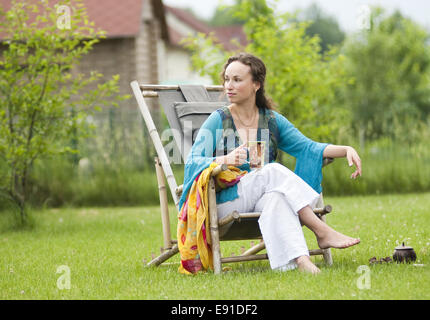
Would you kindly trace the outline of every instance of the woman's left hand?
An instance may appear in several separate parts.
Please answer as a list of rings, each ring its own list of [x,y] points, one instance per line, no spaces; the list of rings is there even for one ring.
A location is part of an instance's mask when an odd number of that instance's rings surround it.
[[[355,149],[351,147],[347,147],[346,156],[348,163],[350,167],[354,165],[356,166],[356,170],[351,176],[352,179],[356,179],[357,177],[362,175],[362,171],[361,160],[358,154]]]

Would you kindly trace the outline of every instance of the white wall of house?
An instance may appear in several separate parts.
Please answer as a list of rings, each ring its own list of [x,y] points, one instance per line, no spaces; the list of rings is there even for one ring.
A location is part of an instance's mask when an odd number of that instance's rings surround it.
[[[191,58],[191,54],[189,51],[182,47],[169,44],[164,44],[164,48],[161,49],[162,45],[160,43],[159,48],[159,80],[161,84],[198,84],[209,85],[213,84],[211,79],[207,76],[203,77],[196,72],[192,70]],[[166,12],[166,19],[167,25],[180,33],[187,36],[196,34],[195,30],[184,23],[175,16],[167,11]]]
[[[192,70],[191,60],[191,56],[190,52],[182,48],[173,46],[167,46],[165,58],[164,63],[160,63],[160,65],[163,65],[165,69],[162,74],[163,74],[163,79],[160,79],[160,83],[167,84],[196,84],[209,85],[213,84],[209,77],[204,77],[200,76],[197,72]]]
[[[182,21],[173,14],[167,10],[165,11],[166,15],[166,21],[167,25],[171,27],[178,32],[183,35],[187,36],[196,33],[196,31],[188,25]]]

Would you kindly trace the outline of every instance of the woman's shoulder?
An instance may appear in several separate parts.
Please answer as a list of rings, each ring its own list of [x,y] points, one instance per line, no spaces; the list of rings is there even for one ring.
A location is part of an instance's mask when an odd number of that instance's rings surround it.
[[[270,110],[271,115],[275,118],[276,122],[279,127],[290,126],[294,125],[288,120],[286,116],[283,115],[279,112],[272,109],[273,110]]]
[[[222,122],[223,121],[226,119],[231,117],[231,115],[230,110],[228,105],[226,105],[219,108],[212,113],[214,113],[218,114]]]
[[[279,118],[283,118],[281,117],[285,118],[282,114],[277,111],[273,109],[267,109],[266,112],[277,119]]]
[[[269,123],[271,123],[277,127],[281,128],[287,127],[292,125],[286,117],[279,112],[273,109],[266,109],[264,110],[266,118],[268,118],[269,119]]]
[[[223,111],[224,107],[220,107],[211,113],[208,117],[205,122],[207,126],[215,128],[222,127],[223,115]]]

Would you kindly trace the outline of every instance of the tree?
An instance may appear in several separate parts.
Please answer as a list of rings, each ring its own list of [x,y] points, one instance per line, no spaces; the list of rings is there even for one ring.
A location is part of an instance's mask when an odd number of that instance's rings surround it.
[[[306,29],[306,34],[312,37],[318,35],[321,41],[320,43],[321,49],[323,53],[329,50],[330,46],[339,45],[343,42],[345,36],[344,32],[340,29],[339,25],[336,19],[324,13],[316,4],[312,4],[306,9],[302,13],[302,21],[310,21],[309,25]]]
[[[429,35],[427,31],[409,19],[405,18],[397,11],[388,17],[381,8],[373,8],[371,13],[370,30],[364,30],[347,40],[344,50],[347,60],[346,67],[347,73],[355,79],[344,87],[344,102],[352,111],[351,123],[356,132],[361,135],[362,141],[377,139],[384,136],[397,139],[408,139],[410,131],[420,119],[426,119],[430,113],[430,49],[428,45]]]
[[[18,206],[22,225],[28,218],[26,205],[32,166],[36,160],[44,156],[69,153],[77,151],[69,146],[70,136],[80,137],[89,133],[90,127],[86,121],[87,116],[105,105],[116,105],[123,97],[117,95],[118,89],[118,76],[114,76],[111,80],[101,83],[102,74],[93,71],[89,75],[77,74],[74,68],[81,60],[103,36],[103,32],[96,32],[89,21],[82,1],[76,0],[72,8],[72,1],[63,1],[54,8],[50,6],[48,1],[29,3],[14,0],[11,7],[7,12],[0,8],[0,33],[7,38],[0,62],[0,158],[2,163],[0,175],[0,189],[2,194],[10,199]]]
[[[235,25],[242,25],[246,22],[242,19],[241,19],[234,15],[234,6],[220,5],[218,5],[212,17],[208,23],[212,26],[216,27],[220,26]]]
[[[346,109],[337,109],[333,102],[336,95],[336,91],[344,80],[343,56],[331,51],[322,56],[318,36],[310,37],[305,34],[308,23],[294,21],[292,16],[287,13],[276,13],[280,12],[267,5],[265,0],[241,0],[233,7],[235,16],[245,21],[244,27],[249,43],[246,47],[240,47],[239,51],[244,51],[254,54],[262,59],[265,63],[268,71],[266,79],[266,91],[275,103],[279,111],[286,116],[306,135],[314,139],[336,141],[336,134],[343,124],[346,116]],[[219,76],[223,64],[234,52],[224,51],[221,46],[216,45],[214,35],[206,36],[201,34],[196,37],[188,39],[187,46],[192,51],[192,61],[194,68],[204,75],[210,75],[215,83],[221,82]]]

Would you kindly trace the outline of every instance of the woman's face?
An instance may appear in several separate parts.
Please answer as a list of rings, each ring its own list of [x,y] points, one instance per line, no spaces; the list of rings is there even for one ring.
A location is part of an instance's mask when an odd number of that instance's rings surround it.
[[[253,99],[255,100],[255,96],[256,92],[259,88],[259,84],[253,81],[250,67],[238,61],[234,61],[228,65],[225,71],[224,80],[224,88],[228,98],[231,103],[240,104]]]

